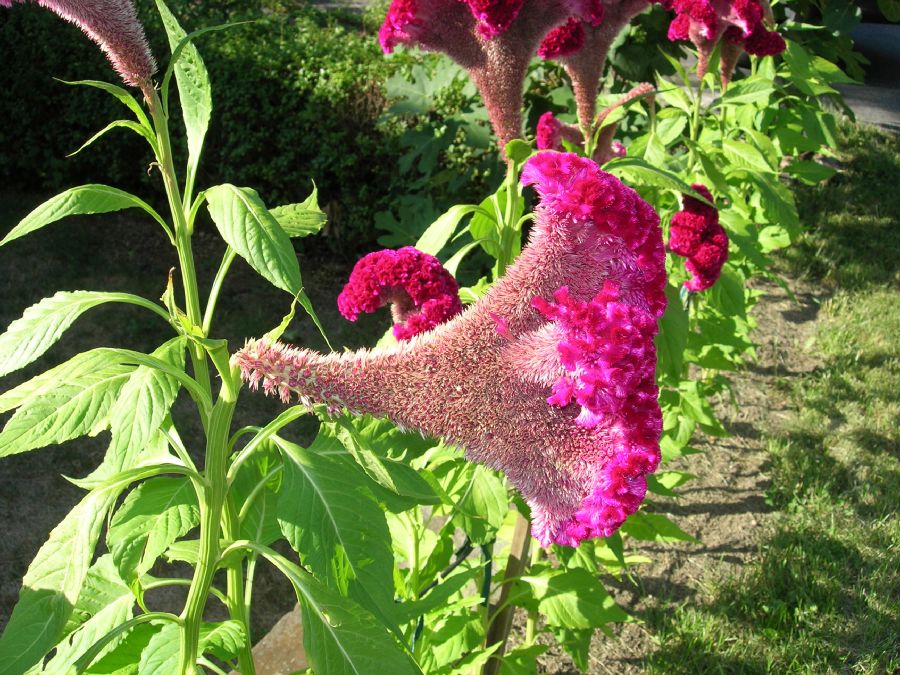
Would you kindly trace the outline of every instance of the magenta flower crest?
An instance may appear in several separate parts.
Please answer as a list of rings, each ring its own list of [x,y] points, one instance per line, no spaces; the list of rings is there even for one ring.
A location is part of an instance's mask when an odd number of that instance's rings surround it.
[[[541,199],[530,239],[517,260],[479,302],[432,330],[387,348],[326,354],[253,340],[233,358],[250,384],[287,399],[294,395],[307,404],[322,403],[332,409],[386,416],[398,424],[464,447],[468,458],[504,471],[532,508],[533,533],[542,544],[576,545],[586,538],[609,535],[640,505],[646,490],[646,475],[658,465],[661,418],[654,379],[656,321],[665,309],[664,252],[658,216],[638,194],[589,160],[572,154],[545,152],[532,157],[524,166],[522,183],[534,185]]]
[[[149,82],[157,67],[148,45],[144,30],[137,17],[132,0],[34,0],[37,4],[52,11],[65,20],[76,25],[101,48],[114,68],[126,84],[141,87],[149,86]],[[14,2],[25,2],[25,0],[0,0],[0,6],[11,7]]]
[[[769,30],[765,24],[775,23],[770,8],[764,0],[660,0],[661,4],[667,9],[675,11],[676,15],[669,27],[668,36],[671,41],[688,40],[694,43],[699,52],[698,73],[702,78],[707,69],[709,58],[716,44],[722,39],[722,63],[721,76],[723,85],[727,86],[740,53],[744,51],[757,56],[768,56],[782,53],[786,47],[784,40],[777,32]]]
[[[358,261],[337,300],[340,313],[350,321],[355,321],[361,313],[370,313],[389,303],[394,320],[393,334],[399,340],[407,340],[418,334],[428,331],[463,311],[457,282],[435,257],[411,247],[405,247],[397,250],[384,250],[370,253]]]
[[[398,45],[417,46],[425,50],[443,52],[467,70],[480,92],[501,147],[523,134],[521,116],[524,82],[528,64],[546,34],[572,16],[590,20],[595,0],[393,0],[379,34],[381,45],[386,53],[392,52]]]
[[[673,215],[670,228],[669,250],[687,259],[686,267],[692,277],[684,284],[688,290],[697,292],[708,289],[715,284],[728,257],[728,238],[724,228],[719,224],[718,209],[686,194],[683,198],[683,209]],[[693,188],[709,201],[713,203],[713,198],[708,188],[701,184],[693,184]]]
[[[536,145],[539,150],[551,150],[560,151],[564,150],[563,140],[577,146],[583,144],[583,137],[580,129],[572,125],[564,123],[557,119],[552,112],[546,112],[539,119],[536,131]]]

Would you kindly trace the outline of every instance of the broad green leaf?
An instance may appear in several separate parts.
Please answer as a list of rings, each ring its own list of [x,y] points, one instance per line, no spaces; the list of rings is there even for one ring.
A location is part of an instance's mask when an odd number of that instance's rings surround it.
[[[53,392],[61,387],[76,384],[85,380],[86,376],[91,377],[98,371],[118,367],[120,374],[129,374],[134,368],[122,364],[104,349],[96,349],[78,354],[68,361],[27,381],[20,385],[0,395],[0,413],[9,411],[39,397]]]
[[[180,389],[180,383],[172,376],[150,366],[138,366],[122,389],[109,415],[112,438],[101,467],[91,474],[91,478],[102,478],[132,467],[141,453],[146,448],[167,415]],[[153,356],[167,363],[179,371],[184,371],[186,338],[178,337],[165,343],[154,352]]]
[[[454,519],[474,543],[484,544],[493,539],[502,524],[509,509],[509,501],[507,491],[501,479],[489,469],[481,465],[473,465],[467,462],[462,464],[462,470],[447,487],[447,492],[452,494],[455,502],[455,512]]]
[[[757,77],[752,77],[730,83],[726,92],[721,98],[715,101],[710,105],[740,105],[750,103],[756,103],[767,102],[775,88],[772,79]]]
[[[779,225],[786,229],[791,236],[798,235],[800,228],[800,221],[793,195],[788,188],[771,175],[752,173],[748,175],[759,188],[760,194],[760,201],[767,220],[770,224]]]
[[[349,594],[371,611],[380,614],[393,606],[393,586],[392,579],[393,555],[390,546],[390,537],[384,513],[366,492],[363,483],[332,458],[312,453],[297,445],[278,439],[277,444],[284,457],[283,481],[278,503],[278,517],[282,533],[310,570],[344,595]]]
[[[724,266],[719,279],[710,291],[709,298],[711,304],[727,316],[738,316],[744,318],[747,311],[743,280],[731,266]]]
[[[218,623],[205,623],[201,626],[199,648],[201,653],[208,653],[222,660],[233,659],[246,644],[247,637],[242,624],[234,619]]]
[[[762,228],[758,234],[758,240],[763,253],[768,253],[772,251],[785,248],[791,244],[791,237],[786,229],[778,225],[769,225]]]
[[[621,532],[639,540],[666,542],[675,542],[684,541],[694,543],[699,543],[696,538],[686,533],[667,517],[661,514],[647,513],[643,510],[631,515],[621,527]]]
[[[641,159],[634,157],[625,157],[615,159],[604,165],[604,170],[609,172],[624,180],[628,183],[666,189],[681,194],[687,194],[706,202],[705,198],[695,192],[691,186],[682,180],[675,174],[648,163]]]
[[[146,647],[141,653],[138,669],[138,675],[172,675],[178,672],[178,667],[180,644],[180,627],[173,623],[167,623],[151,637]]]
[[[366,675],[370,673],[389,673],[393,675],[421,675],[421,671],[406,650],[397,643],[384,627],[368,612],[353,601],[333,591],[296,565],[270,550],[251,546],[274,564],[291,582],[301,603],[305,650],[314,672],[332,675]]]
[[[64,218],[70,216],[113,212],[131,208],[141,208],[168,230],[166,223],[151,206],[136,196],[113,187],[100,184],[87,184],[67,190],[53,197],[36,208],[14,227],[0,242],[1,246]]]
[[[319,208],[317,188],[313,183],[313,190],[307,199],[300,203],[281,206],[270,209],[270,213],[278,222],[287,235],[292,238],[306,237],[320,232],[327,222],[327,215]]]
[[[521,579],[530,586],[537,602],[539,612],[544,615],[549,624],[566,628],[583,629],[593,628],[607,623],[627,621],[628,616],[616,603],[596,577],[583,569],[575,568],[566,571],[548,569],[536,575],[526,575]]]
[[[505,653],[502,659],[500,667],[500,675],[537,675],[537,671],[536,658],[544,653],[549,649],[549,645],[535,644],[530,646],[518,647]]]
[[[154,635],[161,630],[160,626],[146,623],[137,626],[130,630],[121,641],[107,654],[92,665],[84,672],[88,675],[137,675],[141,655],[146,649]]]
[[[261,275],[277,287],[293,295],[297,295],[302,287],[299,264],[288,236],[254,190],[223,183],[206,191],[209,211],[223,239]]]
[[[175,17],[162,0],[157,0],[156,4],[168,37],[170,48],[173,52],[173,58],[177,58],[174,69],[186,132],[189,155],[188,164],[188,181],[191,186],[200,160],[204,139],[207,131],[212,109],[211,87],[207,70],[196,46],[190,41],[183,43],[186,34]],[[176,49],[181,46],[181,54],[175,54]]]
[[[110,123],[93,135],[73,152],[69,153],[68,157],[75,156],[84,150],[111,130],[118,128],[123,128],[131,130],[144,138],[155,152],[157,147],[156,143],[156,139],[150,129],[132,120],[117,120]]]
[[[132,369],[116,364],[80,376],[44,394],[32,398],[19,408],[0,433],[0,457],[16,454],[59,443],[93,432],[98,432],[107,426],[108,414],[120,391],[129,378]]]
[[[808,185],[815,185],[828,179],[835,175],[836,170],[830,167],[811,160],[802,160],[794,159],[784,170],[793,177]]]
[[[565,627],[551,626],[550,629],[557,641],[563,648],[566,654],[570,656],[577,669],[583,672],[587,671],[589,664],[589,656],[590,646],[594,631],[589,629],[572,629]]]
[[[678,471],[667,471],[654,474],[647,475],[648,489],[654,493],[677,498],[678,494],[674,490],[687,482],[696,478],[694,474]]]
[[[107,513],[116,496],[109,491],[96,491],[88,494],[50,534],[47,541],[38,552],[25,575],[19,597],[0,640],[0,673],[23,673],[38,662],[60,639],[81,592],[101,529]]]
[[[680,397],[680,405],[682,413],[699,424],[708,434],[727,437],[728,433],[717,419],[709,403],[701,391],[699,383],[695,381],[682,381],[677,389]]]
[[[199,524],[199,507],[194,486],[188,478],[159,477],[144,482],[128,495],[111,520],[107,540],[116,568],[123,579],[131,583],[150,570],[158,557],[164,553],[172,543]]]
[[[461,220],[466,216],[478,210],[479,206],[468,204],[458,204],[453,206],[430,225],[415,244],[415,248],[425,253],[435,256],[441,251],[454,234]]]
[[[764,155],[753,145],[747,142],[727,138],[722,141],[722,149],[723,153],[733,166],[754,171],[767,172],[772,172],[773,170]]]
[[[107,555],[100,558],[90,569],[72,615],[73,620],[77,617],[80,626],[58,645],[52,659],[48,662],[43,671],[44,675],[69,675],[72,664],[96,642],[116,627],[132,618],[135,601],[131,590],[120,579],[112,563],[111,557]],[[109,643],[97,656],[101,656],[113,650],[122,638]]]
[[[660,320],[660,326],[656,341],[659,369],[676,382],[682,378],[683,354],[687,342],[688,332],[688,317],[677,290],[670,285],[666,285],[666,293],[668,302],[665,314]]]
[[[462,614],[451,614],[442,620],[435,623],[430,634],[426,632],[425,636],[428,641],[421,657],[423,669],[430,674],[446,664],[454,663],[468,652],[479,649],[485,638],[484,623],[478,613],[469,611]]]
[[[461,591],[470,582],[477,582],[483,574],[482,566],[477,566],[470,569],[464,569],[455,573],[443,580],[423,597],[417,600],[402,603],[395,611],[399,624],[411,622],[431,612],[442,609],[453,596]]]
[[[0,336],[0,376],[6,375],[31,363],[47,351],[73,323],[83,313],[96,306],[111,302],[120,302],[148,306],[154,306],[150,301],[130,294],[82,291],[66,292],[62,291],[42,300],[25,311],[22,317],[12,322],[5,333]],[[156,311],[163,312],[162,308],[157,307]]]

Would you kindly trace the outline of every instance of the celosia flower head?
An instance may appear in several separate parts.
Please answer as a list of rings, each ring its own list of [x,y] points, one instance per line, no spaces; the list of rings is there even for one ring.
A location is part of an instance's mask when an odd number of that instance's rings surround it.
[[[156,63],[150,51],[143,28],[137,18],[135,8],[131,0],[33,0],[39,5],[52,11],[65,20],[76,25],[101,48],[114,68],[127,84],[146,88],[156,69]],[[0,6],[11,7],[14,2],[25,2],[25,0],[0,0]]]
[[[657,214],[638,194],[590,160],[571,154],[544,152],[532,157],[523,168],[522,182],[534,185],[541,199],[529,242],[513,265],[479,302],[433,330],[388,348],[325,355],[261,341],[251,342],[233,357],[250,384],[287,398],[390,418],[395,423],[462,446],[470,459],[504,471],[532,508],[533,533],[542,544],[576,545],[586,538],[610,535],[640,504],[646,492],[646,475],[658,466],[661,417],[654,379],[656,322],[665,309],[664,252]]]
[[[718,279],[728,256],[728,240],[726,232],[719,222],[717,208],[688,195],[683,196],[683,209],[673,215],[670,228],[669,250],[687,259],[686,267],[692,277],[684,284],[689,291],[701,291],[713,286]],[[693,184],[693,188],[710,202],[714,202],[710,191],[703,184]]]
[[[661,0],[660,4],[677,13],[668,30],[669,40],[691,40],[699,50],[698,73],[701,78],[706,72],[710,55],[716,45],[723,37],[721,78],[724,86],[728,84],[740,53],[744,51],[757,56],[769,56],[783,52],[787,46],[779,34],[766,28],[765,23],[773,23],[771,10],[765,0]]]
[[[483,99],[501,147],[522,135],[521,115],[524,81],[529,61],[548,32],[571,16],[589,19],[596,0],[393,0],[379,34],[381,45],[386,53],[392,52],[397,45],[418,46],[426,50],[444,52],[469,72]]]
[[[405,340],[434,328],[462,311],[457,282],[435,257],[411,247],[405,247],[397,250],[383,250],[368,254],[357,262],[348,281],[337,300],[340,313],[350,321],[355,321],[361,313],[370,313],[389,303],[395,323],[393,333],[398,340]]]
[[[564,151],[563,140],[578,146],[584,142],[580,129],[572,125],[561,122],[552,112],[546,112],[539,119],[536,131],[536,145],[539,150],[547,150]]]

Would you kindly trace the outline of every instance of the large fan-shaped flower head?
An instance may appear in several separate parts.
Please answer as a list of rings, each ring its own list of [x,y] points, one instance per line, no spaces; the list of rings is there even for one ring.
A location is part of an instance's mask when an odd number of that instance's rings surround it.
[[[596,0],[393,0],[379,34],[381,44],[385,52],[390,53],[397,45],[416,46],[426,50],[444,52],[468,71],[483,98],[500,145],[504,147],[509,141],[522,135],[521,111],[523,104],[524,81],[529,61],[548,32],[571,16],[589,19]]]
[[[54,12],[65,20],[76,25],[101,48],[114,68],[126,84],[144,88],[150,86],[149,82],[157,67],[147,42],[143,27],[138,20],[133,2],[129,0],[33,0],[39,5]],[[14,2],[22,3],[27,0],[0,0],[0,6],[11,7]]]
[[[341,314],[350,321],[355,321],[361,313],[373,312],[386,304],[390,304],[394,320],[393,333],[398,340],[405,340],[431,329],[462,311],[457,282],[435,257],[411,247],[404,247],[397,250],[384,250],[370,253],[358,261],[337,301]]]
[[[326,355],[263,341],[251,341],[233,357],[252,387],[340,410],[386,416],[398,424],[462,446],[470,459],[504,471],[532,509],[533,533],[542,544],[576,545],[584,539],[612,534],[640,505],[646,490],[646,475],[658,466],[661,417],[654,378],[656,322],[665,309],[664,249],[657,214],[636,192],[583,156],[545,151],[529,159],[524,168],[521,181],[534,186],[541,200],[528,244],[506,274],[476,304],[432,330],[390,347]]]

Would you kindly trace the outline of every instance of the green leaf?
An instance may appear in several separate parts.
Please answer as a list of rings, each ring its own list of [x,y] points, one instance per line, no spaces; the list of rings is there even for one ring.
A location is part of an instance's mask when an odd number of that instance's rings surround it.
[[[668,302],[665,314],[660,320],[660,328],[656,340],[659,369],[675,381],[679,381],[682,375],[683,359],[683,353],[687,343],[688,331],[688,316],[683,306],[677,290],[668,284],[665,290]]]
[[[316,234],[321,231],[327,222],[327,215],[319,208],[318,201],[317,187],[313,183],[313,189],[308,198],[301,203],[286,205],[270,209],[270,213],[278,222],[287,235],[292,238],[298,238]]]
[[[530,646],[520,647],[507,652],[503,656],[500,668],[500,675],[537,675],[537,671],[536,658],[544,653],[549,649],[549,645],[535,644]]]
[[[534,149],[530,143],[520,139],[514,139],[506,144],[505,151],[506,157],[517,167],[521,166],[534,152]]]
[[[141,124],[149,130],[152,130],[152,126],[146,114],[138,101],[125,89],[116,85],[102,81],[92,80],[70,81],[58,80],[64,84],[75,86],[87,86],[96,88],[105,91],[125,105],[128,109],[132,111]]]
[[[697,539],[682,530],[666,516],[659,514],[648,513],[640,511],[631,515],[621,527],[621,532],[639,540],[665,542],[675,542],[684,541],[694,543],[700,543]]]
[[[130,584],[149,571],[158,557],[164,553],[172,543],[199,524],[199,506],[194,486],[188,478],[161,477],[149,480],[141,484],[127,496],[111,520],[107,541],[120,576]]]
[[[84,672],[88,675],[137,675],[140,658],[155,634],[161,630],[159,626],[146,623],[134,627],[125,636],[110,652],[91,666]]]
[[[548,569],[536,575],[526,575],[521,579],[530,586],[538,605],[538,611],[545,616],[549,624],[567,628],[584,629],[593,628],[607,623],[627,621],[628,616],[616,603],[596,577],[580,567],[564,571]]]
[[[696,478],[694,474],[678,471],[667,471],[648,475],[647,480],[648,490],[656,494],[672,497],[680,496],[674,490],[689,481]]]
[[[47,351],[61,336],[81,314],[94,307],[111,302],[120,302],[148,306],[155,306],[149,301],[131,294],[81,291],[66,292],[62,291],[44,299],[27,309],[21,318],[12,322],[5,333],[0,336],[0,376],[6,375],[31,363]],[[157,305],[155,311],[164,312]]]
[[[791,243],[791,237],[786,229],[778,225],[768,225],[760,230],[758,234],[758,240],[763,253],[767,253],[776,250],[788,247]]]
[[[724,266],[719,279],[710,291],[709,296],[711,304],[727,316],[733,316],[746,317],[746,304],[743,280],[731,266]]]
[[[158,213],[148,204],[136,196],[118,189],[100,184],[87,184],[67,190],[51,198],[36,208],[14,227],[0,242],[1,246],[62,219],[69,216],[113,212],[131,208],[140,208],[149,214],[168,231],[168,226]]]
[[[44,668],[43,675],[69,675],[72,664],[95,643],[117,626],[132,618],[135,601],[131,591],[120,579],[114,567],[110,556],[106,555],[100,558],[89,570],[72,615],[81,625],[62,642],[57,647],[53,657]],[[119,641],[111,641],[97,656],[106,654],[115,648]]]
[[[101,430],[107,426],[108,413],[129,376],[132,369],[115,363],[72,379],[41,395],[31,398],[19,408],[0,433],[0,457],[16,454],[59,443],[87,434]]]
[[[811,160],[804,160],[794,159],[784,170],[793,177],[808,185],[815,185],[828,179],[837,173],[835,169]]]
[[[155,1],[168,37],[170,48],[173,53],[174,69],[185,127],[189,154],[187,173],[188,177],[188,184],[192,186],[200,158],[212,110],[211,87],[208,72],[196,46],[190,41],[185,41],[186,34],[175,17],[162,0]]]
[[[666,189],[679,194],[686,194],[696,197],[705,202],[705,198],[695,192],[691,186],[680,179],[676,174],[657,167],[641,159],[634,157],[624,157],[615,159],[604,165],[604,169],[629,183]]]
[[[509,501],[507,491],[502,480],[492,471],[482,465],[476,465],[466,462],[461,465],[462,470],[447,488],[447,492],[455,496],[454,520],[466,533],[474,543],[483,544],[493,539],[502,524],[509,509]]]
[[[900,0],[878,0],[877,4],[884,17],[888,19],[891,22],[900,22]]]
[[[151,637],[146,647],[141,653],[138,671],[139,675],[172,675],[178,672],[181,627],[176,624],[167,622],[162,628]]]
[[[0,638],[0,673],[23,673],[38,662],[60,639],[82,589],[100,532],[107,513],[116,496],[108,491],[96,491],[88,494],[50,534],[30,565],[23,579],[19,599]]]
[[[410,622],[433,611],[438,610],[445,606],[452,596],[459,592],[470,582],[477,582],[483,573],[481,565],[472,568],[457,572],[443,580],[426,594],[423,598],[402,603],[396,608],[395,613],[399,624]]]
[[[284,470],[277,511],[282,533],[310,570],[344,595],[351,595],[371,611],[380,614],[393,606],[393,554],[390,547],[390,536],[384,513],[366,492],[363,484],[339,462],[327,456],[312,453],[297,445],[277,438],[276,443],[283,454]]]
[[[760,199],[766,218],[770,224],[783,226],[793,236],[799,233],[800,221],[793,195],[788,188],[777,180],[773,175],[755,174],[748,174],[760,189]]]
[[[314,672],[332,675],[361,675],[371,673],[389,673],[393,675],[421,675],[421,671],[408,652],[395,641],[387,631],[371,614],[351,600],[340,596],[296,565],[271,550],[251,545],[251,549],[260,553],[273,563],[291,582],[301,603],[305,650]]]
[[[720,104],[727,105],[741,105],[749,103],[758,103],[767,102],[774,90],[774,84],[771,79],[756,76],[730,83],[726,92],[723,96],[712,103],[713,106]]]
[[[236,657],[239,651],[246,645],[247,637],[242,624],[234,619],[217,623],[204,623],[200,630],[200,653],[209,653],[221,660],[228,660]]]
[[[209,212],[223,239],[261,275],[277,287],[295,296],[301,291],[302,285],[299,265],[289,238],[276,219],[267,209],[257,193],[250,188],[241,188],[228,184],[222,184],[206,191]]]
[[[156,154],[157,150],[157,142],[151,130],[144,126],[132,120],[117,120],[110,123],[93,135],[77,149],[66,156],[71,157],[77,155],[103,136],[110,131],[117,128],[125,128],[133,131],[147,140],[151,148]]]
[[[733,166],[744,169],[749,169],[753,171],[768,172],[772,172],[773,168],[769,163],[764,155],[753,145],[747,142],[725,138],[722,143],[722,151],[725,156]]]
[[[559,644],[571,658],[576,667],[583,672],[588,670],[589,665],[589,656],[590,646],[594,631],[586,629],[575,630],[564,627],[551,626],[551,631]]]
[[[112,437],[103,462],[89,478],[100,479],[133,467],[142,451],[146,448],[168,414],[181,386],[176,378],[158,369],[147,366],[139,366],[131,375],[128,381],[123,387],[109,415]],[[185,337],[177,337],[165,343],[155,351],[152,355],[182,372],[185,366]]]
[[[458,204],[453,206],[430,225],[415,244],[415,248],[425,253],[435,256],[441,251],[454,234],[459,223],[464,217],[478,210],[479,206],[468,204]]]

